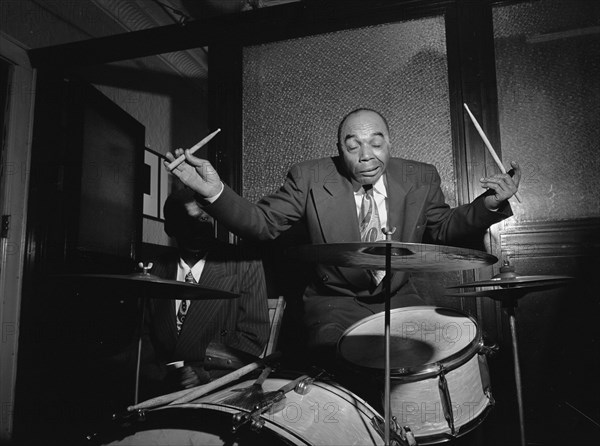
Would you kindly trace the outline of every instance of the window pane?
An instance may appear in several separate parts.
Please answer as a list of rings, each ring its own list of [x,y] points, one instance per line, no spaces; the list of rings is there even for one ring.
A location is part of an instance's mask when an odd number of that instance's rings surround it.
[[[544,0],[529,3],[498,7],[493,11],[502,150],[504,161],[517,160],[524,166],[525,174],[521,188],[523,204],[517,206],[517,218],[511,221],[554,220],[600,216],[600,190],[597,179],[600,166],[600,2],[585,0]]]
[[[375,26],[249,47],[244,49],[244,118],[243,194],[253,201],[278,188],[291,164],[304,160],[337,154],[336,142],[338,125],[344,114],[358,107],[368,107],[382,112],[389,122],[393,147],[392,155],[433,163],[440,169],[444,191],[450,204],[456,204],[455,194],[450,121],[445,30],[443,15],[398,23]]]

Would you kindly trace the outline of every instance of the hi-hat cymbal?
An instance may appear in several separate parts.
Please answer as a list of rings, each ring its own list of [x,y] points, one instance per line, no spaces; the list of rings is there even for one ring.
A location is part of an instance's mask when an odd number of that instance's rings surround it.
[[[240,294],[208,287],[202,285],[164,279],[148,273],[141,272],[126,275],[94,274],[69,274],[52,276],[56,279],[68,279],[71,283],[78,284],[89,289],[100,289],[104,291],[116,291],[125,297],[129,296],[133,298],[143,297],[165,299],[199,300],[208,299],[225,299],[236,298]]]
[[[428,244],[408,243],[393,241],[382,241],[378,242],[359,242],[337,243],[305,245],[288,249],[286,254],[296,259],[323,264],[346,267],[383,270],[386,266],[386,245],[391,244],[391,269],[395,271],[420,272],[443,272],[478,268],[496,263],[498,259],[494,256],[480,251],[464,248]]]
[[[495,286],[515,288],[516,287],[523,287],[544,286],[559,285],[573,280],[573,277],[567,276],[536,275],[528,276],[521,276],[517,275],[505,276],[500,275],[490,279],[454,285],[445,287],[448,288],[465,288],[476,287]]]

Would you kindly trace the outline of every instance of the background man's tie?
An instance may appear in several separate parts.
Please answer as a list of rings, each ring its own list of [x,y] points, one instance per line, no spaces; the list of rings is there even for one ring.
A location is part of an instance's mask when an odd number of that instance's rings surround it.
[[[373,242],[386,239],[381,229],[381,226],[378,209],[374,198],[372,185],[363,186],[364,190],[359,218],[359,225],[361,236],[361,241],[366,242]],[[375,284],[379,284],[385,275],[385,270],[367,270],[373,279]]]
[[[185,320],[188,309],[191,302],[190,300],[182,300],[180,304],[179,309],[177,315],[177,330],[179,334],[183,324]],[[185,277],[185,282],[190,283],[197,283],[192,274],[191,269]]]

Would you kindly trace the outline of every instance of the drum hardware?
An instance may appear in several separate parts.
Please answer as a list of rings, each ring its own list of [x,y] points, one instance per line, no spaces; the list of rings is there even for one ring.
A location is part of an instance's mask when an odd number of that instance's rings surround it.
[[[490,358],[495,356],[499,350],[499,346],[497,344],[493,344],[488,346],[482,343],[480,347],[479,354],[485,355],[486,357],[490,357]]]
[[[303,375],[288,383],[277,390],[264,395],[263,399],[257,404],[255,406],[251,412],[242,411],[234,414],[233,418],[232,433],[236,433],[244,424],[250,422],[252,430],[260,429],[264,424],[264,420],[260,419],[260,415],[266,412],[268,412],[272,414],[278,411],[283,407],[282,403],[287,393],[296,388],[296,386],[307,379],[311,378],[307,375]]]
[[[294,391],[300,395],[304,395],[308,394],[311,390],[311,386],[315,380],[317,378],[307,378],[301,381],[295,386]]]
[[[520,442],[522,446],[526,446],[524,411],[521,372],[518,349],[516,311],[518,300],[532,291],[548,289],[567,284],[575,278],[568,276],[519,276],[509,262],[505,261],[498,274],[488,280],[479,281],[451,286],[447,288],[494,287],[490,289],[482,289],[474,291],[445,293],[449,296],[462,297],[479,297],[486,296],[501,301],[502,307],[508,315],[510,328],[516,391],[519,418]]]
[[[397,422],[397,417],[392,416],[390,428],[391,428],[390,435],[390,444],[393,446],[417,446],[417,442],[409,426],[402,427]],[[384,420],[379,420],[374,417],[372,420],[373,425],[381,436],[384,437]]]
[[[144,422],[146,419],[146,410],[137,410],[132,412],[126,411],[122,411],[113,413],[109,422],[112,430],[115,424],[122,428],[127,428],[132,426],[140,422]],[[96,431],[85,435],[85,441],[92,442],[96,443],[101,432]]]
[[[272,371],[272,367],[266,366],[257,379],[248,387],[241,389],[236,389],[236,394],[229,399],[222,402],[227,404],[246,408],[250,410],[263,400],[264,396],[262,385]]]
[[[450,429],[450,435],[455,437],[457,433],[455,427],[453,414],[452,407],[452,403],[447,381],[446,380],[444,366],[440,364],[439,367],[438,382],[438,386],[440,394],[440,398],[444,415]]]

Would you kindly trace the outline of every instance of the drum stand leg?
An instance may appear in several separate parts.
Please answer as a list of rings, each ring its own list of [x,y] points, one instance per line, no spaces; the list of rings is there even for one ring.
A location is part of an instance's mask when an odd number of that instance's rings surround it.
[[[509,317],[511,336],[513,356],[515,380],[517,395],[517,400],[519,415],[520,441],[522,446],[526,445],[525,433],[524,410],[521,374],[518,350],[517,334],[515,310],[516,306],[516,299],[514,301],[505,305],[505,309]]]

